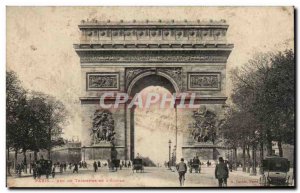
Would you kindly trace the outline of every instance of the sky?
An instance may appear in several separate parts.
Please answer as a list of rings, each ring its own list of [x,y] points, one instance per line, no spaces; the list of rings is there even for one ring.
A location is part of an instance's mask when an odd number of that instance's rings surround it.
[[[135,142],[135,154],[139,153],[140,156],[145,157],[149,157],[155,164],[159,163],[162,164],[166,161],[168,161],[168,156],[169,152],[168,143],[170,139],[172,143],[171,148],[173,149],[175,142],[176,129],[175,120],[175,112],[174,108],[160,108],[161,99],[149,107],[151,108],[141,108],[137,107],[135,110],[135,134],[134,138]],[[158,86],[150,86],[142,90],[140,94],[145,96],[149,93],[169,94],[168,97],[172,94],[166,89],[162,87]],[[182,133],[178,131],[178,147],[181,147],[182,143]],[[181,157],[181,154],[177,156]],[[178,150],[178,155],[180,152]]]
[[[292,7],[180,7],[182,8],[170,7],[7,7],[7,34],[6,43],[7,49],[6,56],[7,62],[6,69],[15,71],[18,75],[24,87],[30,90],[42,92],[54,96],[65,104],[70,116],[64,130],[64,135],[69,138],[78,136],[80,139],[81,126],[80,103],[79,99],[81,91],[80,75],[80,65],[79,58],[73,48],[73,44],[79,42],[80,35],[78,25],[82,19],[92,19],[118,21],[122,19],[125,21],[140,20],[172,20],[207,20],[211,19],[216,20],[225,19],[229,25],[227,36],[227,41],[234,44],[234,48],[228,59],[227,68],[228,74],[232,68],[239,67],[243,65],[258,52],[279,51],[294,47],[294,15]],[[231,91],[231,83],[228,75],[227,78],[227,94],[229,95]]]

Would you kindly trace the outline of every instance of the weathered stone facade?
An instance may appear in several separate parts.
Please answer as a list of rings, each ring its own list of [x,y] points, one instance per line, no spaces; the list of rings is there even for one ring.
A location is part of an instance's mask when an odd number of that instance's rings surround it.
[[[210,110],[216,114],[218,118],[222,118],[224,110],[223,106],[227,98],[225,94],[226,82],[226,63],[234,44],[227,44],[226,37],[228,26],[225,21],[209,22],[196,21],[192,22],[186,21],[182,22],[168,21],[149,22],[151,21],[139,22],[135,21],[131,22],[100,22],[96,20],[84,21],[78,26],[81,32],[80,44],[73,44],[80,59],[82,82],[82,93],[80,98],[82,109],[82,142],[90,159],[108,159],[111,145],[107,143],[92,144],[90,140],[93,117],[96,110],[100,108],[99,103],[99,96],[108,91],[116,93],[127,93],[132,96],[147,86],[154,84],[166,87],[171,93],[190,92],[196,93],[196,102],[204,105]],[[121,104],[118,109],[110,109],[114,120],[115,141],[119,159],[129,159],[134,157],[134,109],[126,109],[127,104]],[[218,149],[223,147],[217,143],[200,143],[195,141],[191,134],[192,128],[188,125],[194,120],[192,119],[194,108],[178,112],[178,119],[185,119],[179,127],[184,131],[183,147],[178,147],[182,152],[183,156],[189,158],[196,154],[205,159],[213,159],[218,153]],[[161,82],[156,81],[154,77],[164,77]]]

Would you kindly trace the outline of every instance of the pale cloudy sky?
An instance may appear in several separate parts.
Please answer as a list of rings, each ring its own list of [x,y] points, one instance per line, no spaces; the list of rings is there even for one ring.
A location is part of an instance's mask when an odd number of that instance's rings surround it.
[[[184,20],[211,19],[216,20],[225,19],[230,26],[227,35],[228,43],[233,43],[235,46],[229,58],[227,66],[228,71],[234,67],[243,65],[246,62],[257,52],[275,50],[282,50],[293,47],[294,35],[294,16],[292,7],[287,8],[283,7],[250,7],[246,8],[232,7],[183,7],[179,8],[157,7],[7,7],[7,69],[16,71],[23,83],[24,87],[31,90],[40,91],[55,96],[64,102],[71,115],[68,126],[65,129],[65,134],[69,136],[80,136],[80,124],[81,124],[79,99],[81,90],[80,83],[80,69],[79,58],[73,48],[73,43],[78,43],[80,34],[77,26],[82,19],[93,18],[105,21],[109,19],[112,21],[125,20],[160,20]],[[226,80],[230,86],[230,79]]]

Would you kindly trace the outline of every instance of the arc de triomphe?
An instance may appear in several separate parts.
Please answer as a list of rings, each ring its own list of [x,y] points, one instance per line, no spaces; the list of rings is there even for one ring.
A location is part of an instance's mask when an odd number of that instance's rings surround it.
[[[127,109],[128,103],[123,103],[116,109],[111,109],[107,111],[102,111],[99,104],[100,96],[106,92],[121,93],[127,93],[132,96],[148,86],[155,85],[164,87],[172,93],[191,92],[196,93],[196,102],[203,106],[208,110],[215,113],[219,119],[223,116],[225,102],[227,98],[225,94],[226,78],[226,66],[227,60],[233,48],[233,44],[228,44],[226,40],[228,25],[224,20],[218,21],[197,21],[193,22],[161,21],[154,22],[148,21],[140,22],[136,21],[128,22],[102,22],[95,20],[87,21],[83,20],[79,26],[81,34],[80,44],[74,44],[75,50],[80,57],[82,94],[80,98],[82,113],[82,143],[85,159],[109,159],[111,154],[111,145],[110,140],[114,140],[119,159],[133,159],[134,155],[134,109]],[[184,157],[188,159],[198,155],[203,159],[215,159],[216,155],[224,153],[221,143],[196,141],[190,124],[180,126],[184,133],[182,147],[178,147]],[[196,109],[186,110],[179,115],[192,124]],[[105,135],[92,129],[100,118],[107,119],[106,125],[98,125],[98,129],[105,130]],[[111,97],[108,102],[113,102],[115,98]],[[112,131],[107,125],[113,126]]]

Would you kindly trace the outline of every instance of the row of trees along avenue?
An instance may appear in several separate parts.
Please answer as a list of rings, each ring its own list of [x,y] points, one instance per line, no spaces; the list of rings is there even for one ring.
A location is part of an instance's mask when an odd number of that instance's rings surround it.
[[[26,152],[30,151],[34,151],[34,160],[37,160],[37,153],[41,150],[46,150],[48,153],[48,159],[51,159],[51,148],[59,145],[63,145],[64,141],[61,136],[62,132],[62,126],[66,123],[67,111],[62,103],[51,96],[40,93],[27,91],[22,86],[15,72],[9,70],[6,74],[6,129],[6,137],[7,159],[10,160],[9,151],[15,151],[14,163],[17,163],[18,154],[22,153],[24,158],[23,164],[27,164]]]
[[[237,159],[237,148],[242,148],[242,159],[243,171],[249,172],[252,165],[253,174],[256,174],[256,163],[261,163],[263,156],[272,156],[272,142],[277,141],[279,152],[279,156],[283,157],[282,143],[294,145],[295,135],[295,81],[295,67],[294,54],[293,50],[287,50],[283,52],[258,54],[245,65],[231,71],[231,78],[233,85],[233,91],[231,95],[231,99],[232,103],[227,111],[225,121],[222,127],[224,137],[228,146],[234,150],[235,163]],[[259,151],[259,156],[260,160],[256,160],[256,152]]]

